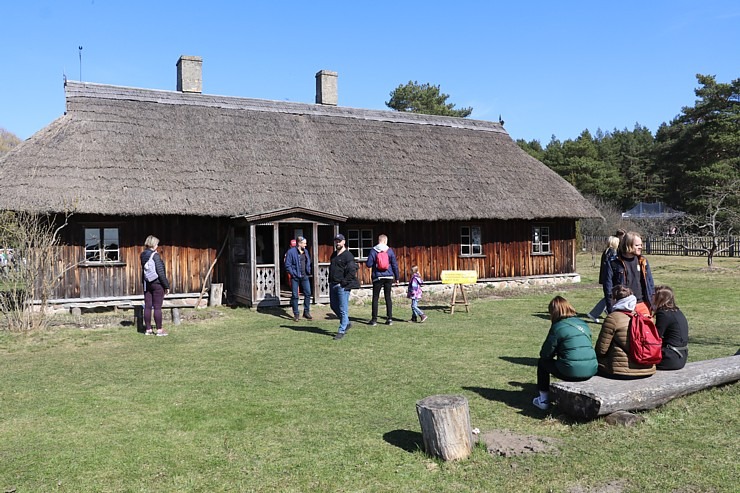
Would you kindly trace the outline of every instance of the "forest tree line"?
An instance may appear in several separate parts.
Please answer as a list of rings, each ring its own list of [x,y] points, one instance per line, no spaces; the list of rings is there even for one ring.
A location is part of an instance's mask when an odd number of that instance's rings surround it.
[[[697,217],[703,217],[717,209],[716,197],[725,196],[718,219],[734,222],[736,233],[740,225],[736,223],[740,208],[740,78],[728,83],[720,83],[711,75],[697,75],[699,86],[695,92],[697,98],[693,107],[684,107],[674,119],[660,125],[654,136],[649,129],[637,123],[633,129],[615,130],[609,132],[584,130],[577,138],[560,141],[554,136],[544,149],[538,140],[527,142],[522,139],[517,141],[520,147],[555,171],[573,185],[585,196],[595,198],[599,204],[612,204],[624,212],[640,202],[661,202],[673,208]]]

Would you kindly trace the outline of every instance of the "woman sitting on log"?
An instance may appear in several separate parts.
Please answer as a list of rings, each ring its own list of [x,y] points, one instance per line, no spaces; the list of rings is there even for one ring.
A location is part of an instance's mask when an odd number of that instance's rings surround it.
[[[566,381],[585,381],[597,373],[597,360],[592,344],[592,337],[590,329],[584,321],[576,317],[576,311],[568,301],[559,295],[551,300],[548,309],[552,324],[547,337],[542,346],[538,363],[537,378],[537,385],[539,392],[539,396],[534,398],[533,404],[540,409],[545,410],[549,408],[549,397],[550,375]]]
[[[605,319],[596,343],[596,353],[598,360],[598,374],[607,378],[628,379],[641,378],[653,375],[656,371],[655,365],[646,365],[636,363],[629,358],[625,348],[627,348],[630,317],[628,313],[634,312],[637,300],[628,286],[618,285],[612,289],[613,310]]]
[[[673,290],[667,286],[656,286],[652,304],[654,311],[656,327],[663,340],[662,353],[662,360],[657,366],[657,370],[677,370],[683,368],[686,363],[688,354],[688,322],[681,310],[676,306]]]

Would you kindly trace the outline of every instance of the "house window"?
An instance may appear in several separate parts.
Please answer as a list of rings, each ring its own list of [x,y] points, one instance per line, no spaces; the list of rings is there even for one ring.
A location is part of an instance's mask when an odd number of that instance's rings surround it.
[[[348,250],[358,259],[367,259],[373,246],[373,233],[372,229],[349,229],[347,232],[346,245]]]
[[[85,261],[93,263],[116,262],[120,262],[119,241],[119,228],[113,228],[95,227],[97,228],[85,228]]]
[[[482,255],[481,229],[480,226],[461,226],[461,236],[460,240],[461,246],[461,255],[466,256]]]
[[[550,233],[549,226],[533,226],[532,231],[532,254],[551,254]]]

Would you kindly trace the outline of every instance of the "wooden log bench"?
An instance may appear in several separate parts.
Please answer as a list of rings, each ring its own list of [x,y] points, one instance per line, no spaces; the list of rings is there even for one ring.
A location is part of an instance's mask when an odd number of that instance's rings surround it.
[[[675,398],[708,388],[740,380],[740,356],[736,355],[727,357],[689,363],[681,370],[669,371],[659,371],[654,375],[643,379],[627,380],[610,379],[596,376],[584,382],[570,382],[560,381],[551,383],[551,399],[557,402],[558,409],[571,416],[589,419],[610,414],[619,411],[628,411],[653,409]]]
[[[127,310],[132,309],[134,313],[134,321],[138,329],[143,329],[143,307],[144,299],[143,295],[133,295],[133,296],[86,298],[63,300],[50,300],[65,309],[69,309],[73,316],[80,316],[84,310],[93,310],[101,308],[112,308],[116,310]],[[166,295],[162,305],[163,310],[170,310],[173,325],[181,325],[180,310],[184,308],[196,308],[200,293],[179,293]],[[201,299],[199,307],[203,307],[209,302],[205,299]]]

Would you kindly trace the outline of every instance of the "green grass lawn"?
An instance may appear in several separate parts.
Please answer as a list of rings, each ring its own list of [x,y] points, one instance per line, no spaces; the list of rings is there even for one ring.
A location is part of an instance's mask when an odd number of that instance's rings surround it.
[[[56,327],[47,332],[24,335],[0,333],[0,489],[19,492],[80,491],[100,492],[343,491],[349,492],[594,491],[610,483],[613,492],[723,492],[738,491],[740,385],[734,384],[679,398],[658,409],[642,413],[647,421],[632,428],[607,426],[603,420],[581,422],[533,408],[536,357],[549,327],[545,307],[554,294],[562,294],[585,314],[602,295],[589,256],[578,256],[582,283],[557,290],[529,290],[514,296],[479,296],[472,301],[471,313],[444,314],[444,300],[424,300],[429,319],[424,325],[399,322],[390,327],[363,325],[369,317],[370,306],[350,307],[354,326],[342,341],[332,341],[338,322],[327,319],[328,307],[316,306],[313,321],[295,323],[281,310],[261,313],[244,309],[220,308],[218,317],[202,316],[170,329],[170,337],[144,337],[129,326],[106,325],[94,328]],[[671,285],[690,324],[690,361],[733,355],[739,348],[740,259],[715,259],[715,271],[706,271],[704,258],[649,257],[656,283]],[[420,450],[421,436],[415,401],[434,394],[460,394],[468,397],[472,425],[484,432],[499,429],[557,439],[559,452],[506,458],[492,456],[479,446],[468,460],[449,464],[429,458]],[[395,304],[394,316],[408,320],[411,308],[405,300]],[[590,324],[596,338],[600,325]]]

